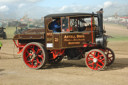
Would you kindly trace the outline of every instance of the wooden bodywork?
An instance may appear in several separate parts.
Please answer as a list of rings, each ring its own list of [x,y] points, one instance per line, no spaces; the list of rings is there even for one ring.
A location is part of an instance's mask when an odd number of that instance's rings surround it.
[[[48,26],[50,22],[54,21],[52,19],[52,17],[46,17],[45,20],[45,30],[46,36],[45,40],[46,38],[45,44],[46,42],[46,48],[49,50],[59,49],[74,48],[84,47],[86,44],[86,47],[88,43],[88,45],[94,43],[95,43],[95,33],[96,27],[94,26],[86,27],[86,30],[80,32],[76,31],[72,31],[74,32],[70,31],[70,30],[71,26],[70,25],[68,26],[69,30],[69,31],[61,32],[54,33],[52,30],[49,30]],[[61,19],[61,31],[62,31],[62,20],[64,17],[59,18]],[[90,15],[87,15],[87,17],[93,17],[95,16]],[[69,19],[71,17],[65,17]],[[74,17],[79,17],[77,16],[71,16]]]
[[[79,47],[83,47],[84,44],[88,44],[92,42],[91,33],[92,32],[82,32],[78,33],[76,32],[72,33],[68,32],[70,33],[55,33],[49,36],[48,37],[46,43],[47,41],[47,47],[49,49],[57,49],[72,48]],[[53,44],[53,47],[51,46],[52,47],[48,46],[48,45],[52,44]]]
[[[72,48],[84,47],[89,45],[90,44],[96,43],[95,42],[95,31],[96,27],[92,25],[90,27],[86,27],[86,30],[80,32],[78,31],[72,31],[70,30],[71,26],[69,25],[70,23],[70,18],[76,18],[77,20],[77,17],[83,18],[84,17],[90,17],[92,21],[93,20],[92,18],[97,16],[98,15],[90,14],[85,14],[87,15],[82,14],[78,15],[77,14],[71,15],[73,14],[67,14],[70,16],[65,16],[63,15],[62,17],[62,15],[57,17],[54,15],[51,16],[49,15],[45,17],[45,29],[33,29],[25,31],[21,34],[15,35],[13,39],[14,41],[19,40],[18,44],[22,45],[23,42],[24,45],[30,42],[39,42],[43,44],[45,45],[43,46],[45,46],[47,50],[61,49]],[[57,32],[55,33],[51,30],[49,30],[49,24],[56,18],[60,18],[61,20],[61,26],[62,24],[62,19],[67,18],[68,20],[68,25],[69,31],[62,32],[62,25],[61,28],[61,32]],[[90,22],[93,24],[93,21]],[[16,42],[15,43],[16,45]]]
[[[28,29],[28,30],[23,32],[22,34],[18,34],[14,36],[13,40],[26,40],[35,39],[33,40],[38,39],[44,39],[45,35],[44,37],[45,30],[43,29]]]

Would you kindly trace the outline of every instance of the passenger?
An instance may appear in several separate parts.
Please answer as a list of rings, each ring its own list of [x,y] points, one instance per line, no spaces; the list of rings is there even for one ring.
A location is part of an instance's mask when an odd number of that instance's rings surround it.
[[[56,19],[55,21],[51,22],[49,29],[50,27],[50,30],[53,30],[53,32],[61,32],[60,19]]]

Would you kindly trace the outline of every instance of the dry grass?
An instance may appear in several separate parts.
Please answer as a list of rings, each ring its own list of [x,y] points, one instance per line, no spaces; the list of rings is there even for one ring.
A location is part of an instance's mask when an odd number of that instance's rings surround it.
[[[49,67],[45,69],[35,70],[30,69],[26,66],[25,65],[22,59],[23,58],[11,59],[0,59],[0,85],[41,85],[59,85],[57,84],[64,85],[127,85],[128,83],[128,55],[128,41],[122,41],[123,38],[128,36],[128,30],[120,26],[110,25],[104,25],[106,26],[107,34],[112,36],[116,38],[113,38],[113,39],[121,37],[120,38],[120,39],[117,43],[116,41],[110,42],[108,43],[108,47],[115,51],[116,59],[115,61],[111,66],[106,68],[105,71],[92,71],[87,68],[84,63],[85,61],[85,59],[80,60],[76,61],[69,61],[64,59],[60,64],[48,66]],[[14,58],[13,54],[17,55],[16,54],[17,50],[14,46],[14,43],[11,41],[13,40],[1,40],[3,44],[3,47],[0,51],[0,57],[7,58]],[[13,35],[15,29],[13,28],[6,28],[7,36],[11,38]],[[13,50],[14,48],[14,52]]]
[[[16,27],[8,27],[5,29],[6,35],[7,33],[7,38],[13,38],[15,30],[16,30]]]
[[[113,24],[104,24],[105,30],[106,30],[106,34],[113,37],[113,38],[108,39],[108,40],[117,41],[122,41],[126,40],[124,41],[128,40],[128,31],[127,27],[121,25]]]

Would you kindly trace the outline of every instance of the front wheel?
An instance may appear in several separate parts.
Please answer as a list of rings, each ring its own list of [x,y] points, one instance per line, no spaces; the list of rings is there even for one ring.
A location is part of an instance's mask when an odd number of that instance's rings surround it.
[[[103,70],[106,65],[107,58],[106,57],[106,56],[103,51],[96,49],[92,49],[94,50],[90,50],[87,54],[86,56],[85,54],[85,62],[87,67],[93,70]]]
[[[115,55],[113,51],[109,48],[105,48],[107,49],[103,50],[107,58],[107,65],[105,66],[109,66],[114,62],[115,58]]]
[[[38,69],[42,67],[46,64],[47,60],[47,57],[45,49],[43,45],[39,43],[33,42],[31,43],[29,43],[24,47],[22,55],[23,56],[23,60],[27,66],[34,69]]]

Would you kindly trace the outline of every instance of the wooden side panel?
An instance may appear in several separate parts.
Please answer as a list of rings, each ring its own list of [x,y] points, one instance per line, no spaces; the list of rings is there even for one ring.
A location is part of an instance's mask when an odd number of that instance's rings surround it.
[[[61,36],[59,32],[58,34],[54,34],[54,47],[55,49],[59,49],[61,46]]]
[[[45,40],[46,44],[46,48],[49,49],[53,49],[54,48],[53,41],[53,31],[51,29],[50,31],[48,27],[49,25],[52,21],[52,18],[45,18],[45,28],[46,38],[45,36],[46,42]]]
[[[17,34],[19,35],[15,35],[13,39],[14,40],[15,40],[22,39],[20,40],[25,39],[29,39],[27,40],[34,39],[44,39],[44,34]]]
[[[62,46],[61,44],[62,47],[60,48],[66,48],[79,47],[83,47],[84,43],[85,44],[93,42],[90,40],[92,40],[91,36],[91,32],[87,32],[83,33],[66,33],[64,34],[63,32],[61,36],[62,40],[62,44],[61,42]]]

